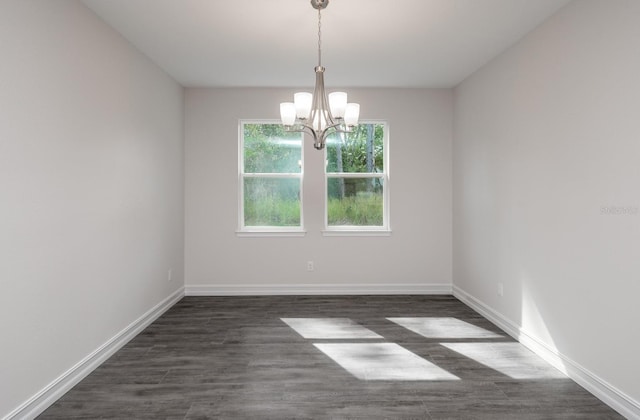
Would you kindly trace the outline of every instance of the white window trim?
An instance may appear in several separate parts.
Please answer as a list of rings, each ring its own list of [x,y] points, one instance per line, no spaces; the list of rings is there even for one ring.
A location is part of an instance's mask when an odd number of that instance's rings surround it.
[[[258,229],[258,227],[252,227],[252,229],[240,230],[236,231],[236,235],[239,237],[303,237],[306,235],[306,231],[302,229],[292,229],[288,228],[278,229],[278,227],[267,227],[264,229]]]
[[[322,230],[322,236],[327,237],[384,237],[392,235],[392,231],[388,229],[370,229],[364,230],[362,226],[342,226],[333,228],[330,230]]]
[[[241,237],[302,237],[306,235],[304,228],[303,194],[304,176],[304,135],[302,139],[301,150],[301,171],[298,173],[244,173],[244,133],[243,128],[245,124],[280,124],[279,120],[245,119],[239,120],[238,129],[238,175],[237,179],[238,185],[238,228],[236,231],[236,236]],[[244,178],[258,178],[256,177],[292,179],[298,178],[300,186],[300,226],[283,227],[275,226],[244,226]]]
[[[324,229],[321,234],[326,237],[345,236],[391,236],[389,199],[390,195],[389,143],[389,124],[384,120],[367,120],[359,122],[362,124],[376,124],[384,126],[383,151],[383,161],[384,173],[345,173],[327,172],[325,164],[324,173]],[[347,225],[333,226],[328,226],[328,199],[327,194],[329,178],[383,178],[383,226],[351,226]],[[324,160],[327,161],[327,152],[325,148],[324,155]]]

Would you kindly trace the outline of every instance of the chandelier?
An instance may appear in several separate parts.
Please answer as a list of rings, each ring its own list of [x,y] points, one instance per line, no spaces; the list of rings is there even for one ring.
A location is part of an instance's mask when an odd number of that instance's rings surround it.
[[[333,92],[327,96],[324,85],[324,75],[325,69],[322,65],[321,56],[321,10],[327,7],[329,0],[311,0],[312,7],[318,10],[318,64],[315,68],[316,80],[313,94],[306,92],[299,92],[294,94],[294,102],[280,103],[280,111],[282,123],[286,131],[297,132],[305,132],[311,135],[314,141],[314,147],[318,150],[322,150],[325,146],[328,135],[335,133],[349,133],[358,123],[360,104],[347,102],[347,92]]]

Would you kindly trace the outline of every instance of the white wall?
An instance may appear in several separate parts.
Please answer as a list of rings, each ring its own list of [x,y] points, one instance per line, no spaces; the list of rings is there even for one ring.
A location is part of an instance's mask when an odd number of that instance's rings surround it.
[[[522,333],[558,352],[569,370],[589,376],[624,401],[624,393],[640,410],[640,386],[637,355],[640,347],[640,304],[640,125],[640,2],[633,0],[575,0],[507,52],[455,88],[454,149],[454,285],[459,291],[522,328]],[[504,283],[504,297],[497,296],[497,283]],[[619,215],[603,214],[603,207],[624,213]]]
[[[349,89],[350,100],[361,103],[362,119],[383,119],[389,123],[390,137],[391,216],[392,235],[388,237],[323,237],[322,178],[323,154],[313,149],[310,139],[306,141],[305,156],[304,214],[307,236],[300,238],[240,238],[236,236],[238,212],[238,119],[279,119],[279,103],[290,99],[296,89],[187,89],[185,109],[186,173],[186,210],[185,271],[187,292],[220,293],[231,290],[235,293],[285,292],[359,292],[417,290],[451,290],[451,162],[452,90]],[[306,272],[307,260],[315,261],[315,272]]]
[[[0,2],[0,323],[0,418],[11,412],[183,285],[183,90],[179,86],[78,1],[10,0]],[[173,282],[167,281],[167,269],[173,269]]]

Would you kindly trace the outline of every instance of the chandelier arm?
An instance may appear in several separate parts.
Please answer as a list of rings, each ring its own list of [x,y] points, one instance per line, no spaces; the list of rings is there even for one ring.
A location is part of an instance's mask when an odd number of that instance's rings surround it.
[[[312,136],[314,140],[314,142],[316,142],[318,138],[318,134],[317,133],[310,125],[303,123],[297,123],[296,125],[290,126],[285,126],[285,131],[290,132],[297,132],[304,133],[308,134]]]
[[[304,132],[305,132],[313,137],[314,143],[316,143],[318,138],[317,133],[311,126],[307,125],[303,125]]]
[[[348,127],[349,126],[344,126],[344,128],[342,128],[343,124],[341,123],[340,123],[330,127],[333,128],[336,133],[341,133],[348,134],[353,132],[352,128]]]
[[[341,122],[340,122],[327,127],[326,127],[323,133],[323,137],[325,138],[332,134],[340,133],[345,134],[349,134],[353,132],[353,129],[350,127],[345,125]]]

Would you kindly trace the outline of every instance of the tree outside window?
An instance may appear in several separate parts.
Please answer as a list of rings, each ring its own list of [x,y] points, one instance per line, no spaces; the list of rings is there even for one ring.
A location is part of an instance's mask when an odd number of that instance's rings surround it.
[[[303,163],[304,137],[302,133],[286,132],[281,124],[273,122],[241,121],[240,126],[239,157],[239,233],[244,234],[274,234],[303,233]],[[320,206],[325,205],[325,232],[330,235],[369,231],[376,235],[389,230],[388,177],[388,126],[382,122],[365,122],[356,127],[351,133],[335,133],[329,137],[324,155],[326,161],[325,174],[326,196],[310,197],[311,202],[305,205]],[[322,177],[323,173],[305,174],[311,177]],[[317,152],[312,158],[323,159],[322,154]]]
[[[240,230],[269,227],[282,228],[302,227],[301,191],[302,185],[302,135],[298,133],[285,132],[282,125],[274,123],[242,122],[241,126],[240,157],[240,208]]]
[[[384,229],[388,227],[388,219],[386,151],[386,123],[362,123],[349,134],[337,133],[328,139],[326,151],[326,222],[327,228]]]

